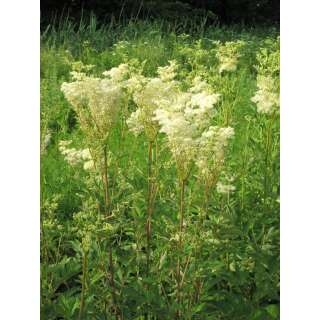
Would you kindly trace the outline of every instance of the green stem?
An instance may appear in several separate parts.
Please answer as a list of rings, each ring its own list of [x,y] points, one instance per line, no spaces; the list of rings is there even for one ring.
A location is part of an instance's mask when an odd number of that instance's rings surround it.
[[[103,173],[104,189],[105,211],[106,215],[111,216],[110,204],[111,205],[109,186],[108,177],[108,161],[107,144],[106,144],[103,149],[104,155],[104,171]],[[113,306],[115,310],[117,319],[122,319],[121,313],[118,308],[116,294],[116,288],[114,278],[114,272],[113,259],[112,246],[110,243],[109,250],[109,264],[110,280],[111,292],[112,296]]]
[[[116,315],[117,319],[121,319],[121,313],[118,308],[116,293],[116,288],[114,278],[113,258],[112,249],[112,245],[110,245],[109,250],[109,264],[110,280],[110,284],[112,291],[112,300]]]
[[[105,146],[103,150],[104,154],[104,170],[103,174],[104,188],[104,193],[105,207],[105,211],[106,215],[110,215],[110,195],[109,191],[108,172],[108,161],[107,150],[107,146]]]
[[[275,111],[272,115],[271,119],[269,121],[266,134],[266,145],[265,164],[265,168],[264,187],[264,199],[266,205],[266,203],[267,197],[269,193],[269,171],[271,155],[272,141],[272,131],[273,125],[275,118]]]
[[[150,256],[151,236],[151,226],[152,206],[152,188],[153,190],[152,183],[152,150],[153,144],[150,140],[148,147],[148,185],[147,206],[147,223],[146,227],[147,235],[147,276],[149,276],[150,262]]]
[[[185,186],[185,180],[180,181],[180,204],[179,213],[180,217],[179,232],[179,252],[177,264],[177,271],[176,269],[177,275],[177,299],[178,309],[176,314],[176,318],[179,319],[181,316],[181,307],[178,305],[182,302],[181,300],[182,282],[180,268],[181,261],[180,260],[182,255],[183,243],[182,235],[183,231],[184,217],[184,206]]]
[[[248,147],[249,143],[248,142],[249,136],[249,132],[250,122],[248,122],[248,124],[246,128],[245,145],[244,150],[243,148],[242,159],[241,178],[241,188],[240,207],[242,211],[244,209],[245,201],[245,175],[247,170],[248,154]]]
[[[88,260],[87,251],[84,251],[83,259],[82,272],[82,285],[80,303],[80,307],[79,312],[78,319],[81,320],[83,316],[83,314],[85,303],[85,293],[86,287],[87,269],[87,264]]]
[[[149,141],[148,148],[148,183],[147,206],[147,220],[146,224],[147,242],[147,276],[148,278],[150,273],[151,259],[151,243],[152,235],[151,231],[152,215],[154,206],[154,202],[155,198],[157,192],[155,187],[153,165],[153,147],[154,141]],[[157,142],[155,139],[155,161],[157,161]],[[145,319],[149,319],[149,313],[145,314]],[[149,286],[147,284],[147,291]],[[150,307],[148,304],[148,311]]]
[[[198,269],[197,267],[197,263],[198,259],[201,259],[201,248],[200,233],[201,235],[203,231],[203,227],[204,219],[208,217],[208,212],[210,196],[210,188],[206,185],[204,188],[204,197],[205,199],[202,211],[200,214],[200,217],[197,229],[197,239],[195,257],[196,270]],[[194,285],[196,289],[195,296],[194,294],[194,299],[195,303],[198,303],[200,299],[201,284],[201,280],[198,276],[195,280],[195,284]]]
[[[43,242],[42,246],[41,244],[41,249],[44,247],[41,251],[41,254],[43,250],[44,252],[41,256],[43,255],[43,258],[46,264],[50,263],[49,262],[49,248],[46,236],[44,229],[43,220],[42,216],[40,219],[41,227],[40,233],[41,237],[41,239]]]

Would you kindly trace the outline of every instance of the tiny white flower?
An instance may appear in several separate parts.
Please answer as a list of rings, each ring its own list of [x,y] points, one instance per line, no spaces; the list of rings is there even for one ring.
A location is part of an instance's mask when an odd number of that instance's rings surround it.
[[[83,166],[84,170],[89,171],[93,170],[94,168],[94,161],[92,160],[88,160],[90,161],[86,161]]]
[[[220,182],[218,182],[217,185],[217,192],[223,194],[228,194],[234,191],[235,191],[235,187],[233,185],[227,184],[223,184]]]

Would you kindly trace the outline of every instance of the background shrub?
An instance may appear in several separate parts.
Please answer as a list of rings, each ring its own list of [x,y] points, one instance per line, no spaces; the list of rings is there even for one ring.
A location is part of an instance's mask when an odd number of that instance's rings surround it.
[[[249,25],[265,23],[279,23],[280,0],[184,0],[180,1],[168,0],[78,0],[41,0],[41,10],[42,24],[47,24],[54,16],[69,15],[76,21],[93,13],[97,16],[100,22],[111,21],[109,20],[120,21],[128,19],[162,18],[168,20],[182,20],[188,18],[196,19],[199,17],[207,16],[207,24],[212,24],[218,21],[223,24],[243,23]]]

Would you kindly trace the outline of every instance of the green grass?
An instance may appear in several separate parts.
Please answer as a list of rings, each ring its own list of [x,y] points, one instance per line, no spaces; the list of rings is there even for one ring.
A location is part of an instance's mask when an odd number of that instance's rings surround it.
[[[126,25],[107,25],[98,27],[92,18],[89,24],[76,27],[66,20],[58,28],[48,27],[43,33],[41,39],[41,119],[44,130],[51,132],[51,141],[41,159],[42,243],[42,298],[41,319],[76,319],[79,313],[82,255],[80,230],[85,224],[96,223],[93,199],[101,200],[92,188],[88,188],[87,173],[70,168],[58,150],[58,141],[72,139],[76,146],[82,147],[83,137],[74,112],[60,90],[61,83],[70,80],[71,62],[78,61],[95,65],[93,73],[99,75],[103,71],[135,59],[141,64],[145,62],[144,75],[155,76],[157,67],[165,65],[174,58],[180,65],[179,78],[183,79],[198,74],[206,76],[208,81],[222,96],[217,122],[234,126],[236,134],[229,149],[225,170],[235,176],[236,191],[226,198],[214,192],[210,206],[211,218],[205,229],[214,238],[212,243],[203,234],[201,259],[197,263],[192,260],[185,284],[186,293],[193,293],[192,281],[199,268],[204,271],[203,298],[183,315],[183,319],[278,319],[279,291],[279,119],[272,126],[271,165],[266,169],[265,136],[270,117],[259,114],[250,99],[256,92],[256,55],[262,46],[272,51],[277,50],[278,29],[268,28],[246,29],[239,27],[203,27],[195,25],[185,31],[183,25],[168,24],[162,21],[146,22],[130,22]],[[135,138],[128,132],[120,150],[118,142],[119,134],[118,128],[111,137],[111,149],[122,172],[111,171],[111,179],[115,178],[115,211],[118,215],[114,239],[115,279],[118,290],[118,302],[125,319],[145,319],[148,312],[151,319],[173,319],[175,314],[174,283],[171,273],[174,267],[175,249],[170,240],[176,231],[177,217],[176,173],[173,166],[167,168],[168,150],[159,148],[162,161],[159,180],[160,185],[153,218],[154,271],[148,279],[145,273],[145,205],[147,158],[147,143],[143,137]],[[85,298],[84,319],[113,319],[110,288],[105,276],[108,272],[107,253],[101,240],[93,243],[89,254],[88,283]],[[216,59],[211,50],[213,40],[228,41],[245,40],[238,70],[234,73],[220,77],[215,76]],[[192,226],[203,203],[202,192],[193,178],[187,188],[187,224]],[[76,220],[75,215],[79,212],[86,213],[88,218]],[[185,247],[187,257],[192,247],[191,243]],[[265,184],[266,174],[268,178],[267,194]]]

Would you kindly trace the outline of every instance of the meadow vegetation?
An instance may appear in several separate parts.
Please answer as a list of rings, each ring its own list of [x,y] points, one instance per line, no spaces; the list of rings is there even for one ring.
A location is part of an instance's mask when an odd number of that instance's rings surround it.
[[[168,23],[158,20],[151,22],[131,21],[125,25],[111,24],[98,27],[94,18],[87,24],[74,25],[66,19],[54,27],[48,25],[41,36],[41,319],[209,319],[216,320],[279,319],[279,209],[280,205],[279,156],[279,32],[276,28],[206,27],[200,23]]]

